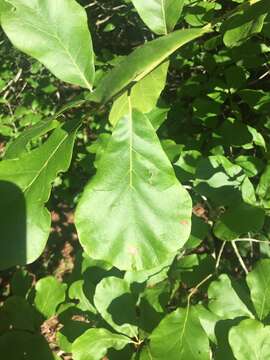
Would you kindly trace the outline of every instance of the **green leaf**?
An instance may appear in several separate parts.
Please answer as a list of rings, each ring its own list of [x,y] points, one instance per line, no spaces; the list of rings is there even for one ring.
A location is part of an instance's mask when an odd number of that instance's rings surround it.
[[[193,214],[192,217],[192,224],[190,237],[185,245],[185,248],[189,249],[194,248],[200,245],[200,244],[206,237],[210,229],[210,226],[203,220],[197,216]]]
[[[265,1],[263,0],[251,5],[247,2],[242,9],[234,14],[225,21],[223,25],[223,30],[225,33],[223,38],[224,42],[227,47],[231,47],[239,45],[244,41],[250,36],[257,33],[261,32],[264,22],[264,20],[269,10],[269,4],[267,0]]]
[[[20,268],[14,274],[11,280],[11,291],[12,295],[20,296],[21,297],[26,298],[31,288],[34,279],[32,275],[29,274],[29,272]]]
[[[269,277],[270,271],[270,259],[263,259],[257,263],[255,267],[247,276],[246,280],[250,290],[252,302],[253,302],[259,320],[263,320],[270,312],[270,275]]]
[[[194,308],[194,310],[204,330],[208,337],[212,342],[216,344],[217,340],[215,330],[216,325],[220,318],[208,310],[203,306],[198,304]]]
[[[59,122],[55,120],[50,120],[46,121],[39,121],[38,123],[22,132],[17,139],[8,146],[4,157],[6,159],[13,159],[18,157],[23,153],[25,152],[27,144],[32,140],[47,133],[52,130],[56,128],[59,124]]]
[[[169,63],[165,62],[154,70],[148,75],[134,85],[131,90],[129,96],[127,92],[118,98],[116,100],[113,105],[109,117],[109,121],[114,127],[119,119],[128,114],[129,110],[129,102],[128,98],[130,96],[133,107],[143,113],[147,113],[151,111],[155,106],[157,102],[161,92],[165,86],[168,68]]]
[[[61,304],[59,309],[58,318],[62,326],[57,333],[57,343],[62,350],[70,354],[72,350],[72,343],[93,325],[89,323],[89,319],[85,312],[81,311],[78,307],[73,306],[70,304],[63,304],[62,309],[64,306],[64,311],[61,311]]]
[[[36,260],[41,254],[44,249],[50,230],[50,212],[43,206],[49,199],[52,182],[60,171],[66,171],[70,164],[75,136],[79,123],[78,121],[72,121],[55,130],[48,140],[40,147],[15,159],[11,159],[0,162],[0,196],[1,200],[0,213],[1,242],[0,263],[0,269],[4,269],[16,265],[22,265],[30,263]]]
[[[214,232],[215,236],[222,240],[229,241],[233,240],[249,232],[256,232],[260,231],[264,223],[265,214],[263,210],[245,203],[241,203],[236,205],[229,208],[220,218],[214,225]]]
[[[78,206],[75,221],[81,243],[88,255],[94,258],[104,260],[123,270],[144,270],[153,268],[168,260],[187,240],[190,232],[191,202],[189,195],[176,179],[173,169],[161,146],[154,130],[148,119],[138,111],[132,111],[130,105],[130,114],[120,120],[114,130],[105,152],[99,162],[99,167],[96,175],[86,187]]]
[[[9,328],[16,330],[23,330],[31,332],[35,332],[38,331],[43,321],[42,317],[35,308],[30,305],[25,299],[18,296],[10,296],[5,302],[1,310],[9,321]]]
[[[255,110],[259,112],[267,113],[268,114],[269,113],[270,105],[270,93],[260,90],[248,89],[244,89],[240,91],[239,90],[239,94],[243,100],[245,102],[250,106],[253,111]]]
[[[151,287],[167,278],[167,273],[169,270],[175,256],[173,253],[171,258],[170,258],[165,262],[154,268],[148,270],[134,271],[129,271],[125,272],[125,276],[124,277],[130,284],[135,283],[145,283],[148,285],[147,286]]]
[[[136,310],[136,298],[131,293],[128,282],[126,280],[114,277],[109,277],[104,279],[97,285],[94,300],[95,305],[104,320],[114,328],[117,332],[122,333],[133,338],[137,336],[138,329],[136,325],[137,321]]]
[[[168,105],[167,108],[165,104],[165,107],[157,107],[153,108],[150,112],[147,113],[147,116],[155,130],[158,130],[161,125],[163,124],[167,117],[168,113],[170,109]]]
[[[88,311],[94,313],[95,315],[96,311],[96,310],[94,306],[90,301],[90,300],[87,296],[86,289],[84,286],[84,282],[83,280],[80,280],[73,282],[69,289],[68,295],[69,294],[69,299],[80,301],[77,305],[78,308],[84,311]],[[93,291],[94,293],[94,288]]]
[[[246,319],[248,320],[243,320],[240,324],[232,328],[229,333],[229,342],[232,348],[234,355],[237,360],[268,360],[270,357],[270,326],[265,326],[261,323],[255,320],[251,319]]]
[[[244,316],[253,317],[252,313],[248,309],[239,297],[234,289],[228,276],[224,274],[219,276],[218,280],[211,283],[208,290],[209,305],[208,306],[211,311],[222,319],[233,319],[237,317]]]
[[[99,102],[106,102],[116,95],[133,82],[137,82],[143,78],[168,58],[173,53],[182,46],[210,31],[209,26],[204,28],[196,29],[187,29],[176,31],[168,35],[149,42],[138,48],[128,56],[102,79],[98,85],[94,93],[89,95],[88,99]]]
[[[37,360],[37,353],[39,360],[54,360],[54,357],[50,349],[48,344],[42,335],[38,335],[32,334],[28,332],[20,331],[9,331],[0,337],[0,351],[2,359],[15,360],[22,359],[33,360]]]
[[[53,276],[49,276],[39,280],[36,285],[36,289],[35,304],[37,310],[47,318],[49,318],[54,315],[59,304],[65,300],[65,294],[67,286],[66,284],[58,282]]]
[[[260,199],[261,204],[266,208],[270,208],[270,165],[267,165],[262,175],[261,175],[259,183],[256,189],[256,192],[258,196]]]
[[[258,173],[262,171],[264,167],[264,163],[262,159],[251,156],[240,155],[235,159],[235,163],[243,168],[246,173],[248,177],[252,177],[258,175]]]
[[[6,11],[10,11],[12,7],[11,6],[11,5],[6,2],[2,0],[0,3],[0,26],[1,24],[1,20],[2,16]]]
[[[167,306],[169,302],[171,289],[170,288],[170,283],[166,280],[152,286],[147,286],[144,290],[140,296],[139,311],[140,316],[139,319],[139,325],[140,329],[150,334],[156,327],[167,313]]]
[[[210,352],[209,344],[206,333],[205,333],[193,308],[180,308],[165,317],[154,331],[150,337],[149,353],[150,353],[149,359],[158,360],[170,359],[171,360],[209,360]]]
[[[147,0],[149,1],[141,0],[132,0],[133,3],[140,16],[147,26],[154,32],[159,35],[167,34],[173,30],[181,14],[185,1],[186,0]]]
[[[15,8],[10,11],[5,11],[1,16],[1,25],[12,43],[20,50],[38,60],[50,70],[55,76],[64,81],[87,88],[91,91],[94,79],[94,61],[91,37],[88,29],[86,11],[74,0],[59,0],[55,2],[48,0],[38,1],[40,0],[7,0]]]
[[[117,350],[120,350],[130,343],[130,339],[122,335],[114,334],[107,330],[103,329],[89,329],[74,342],[72,346],[72,352],[74,360],[102,360],[104,356],[106,356],[108,349],[113,348]]]

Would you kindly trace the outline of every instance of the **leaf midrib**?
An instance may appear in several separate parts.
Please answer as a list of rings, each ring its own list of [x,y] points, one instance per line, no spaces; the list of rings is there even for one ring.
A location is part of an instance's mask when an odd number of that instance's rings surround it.
[[[53,151],[41,167],[37,172],[36,175],[30,182],[22,191],[24,194],[28,194],[27,193],[32,186],[39,177],[42,172],[48,165],[51,160],[57,152],[62,145],[66,140],[70,134],[71,132],[75,130],[76,126],[75,126],[71,129],[70,133],[66,133],[65,135],[55,148]]]
[[[164,1],[167,1],[165,0],[161,0],[162,14],[163,22],[165,31],[165,35],[168,35],[168,32],[166,20],[166,13]]]
[[[68,49],[64,44],[61,39],[57,34],[57,33],[50,32],[41,28],[37,27],[36,25],[29,22],[24,19],[21,18],[22,23],[32,28],[49,36],[57,41],[68,56],[72,64],[76,69],[77,70],[80,77],[85,84],[88,89],[92,92],[92,87],[90,83],[88,81],[78,65],[75,60],[74,60],[72,55]],[[42,15],[36,10],[38,9],[30,8],[30,10],[34,12],[39,16]],[[28,7],[23,6],[21,7],[25,7],[28,11]]]

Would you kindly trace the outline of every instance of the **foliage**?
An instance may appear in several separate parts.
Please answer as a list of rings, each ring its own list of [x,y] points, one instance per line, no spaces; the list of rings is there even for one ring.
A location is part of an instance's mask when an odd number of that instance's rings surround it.
[[[0,170],[0,218],[1,240],[0,267],[11,288],[1,292],[0,323],[0,350],[5,358],[16,360],[20,358],[54,360],[64,353],[71,353],[74,360],[111,360],[216,359],[269,359],[270,280],[270,238],[270,160],[269,155],[270,125],[270,91],[268,82],[270,61],[270,17],[268,0],[193,1],[173,0],[154,1],[116,0],[94,2],[76,1],[0,0],[1,43],[0,90],[2,109],[0,116],[1,153]],[[75,211],[75,229],[80,245],[75,248],[75,261],[68,275],[58,281],[46,263],[32,278],[51,232],[51,212],[57,204],[66,204]],[[56,338],[59,353],[51,350],[40,330],[53,319],[57,319]],[[45,252],[51,247],[56,256],[61,257],[50,240]]]

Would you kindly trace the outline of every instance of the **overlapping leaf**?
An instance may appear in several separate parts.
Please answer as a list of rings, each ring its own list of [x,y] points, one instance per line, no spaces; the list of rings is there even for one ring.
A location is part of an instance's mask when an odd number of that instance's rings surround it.
[[[136,298],[131,293],[128,282],[126,280],[114,277],[109,277],[102,280],[97,286],[94,298],[95,305],[104,320],[114,328],[117,332],[122,333],[133,338],[137,336],[138,329],[136,325],[137,321],[136,310]]]
[[[269,4],[267,0],[258,1],[258,0],[251,4],[247,1],[242,8],[237,12],[235,13],[225,21],[223,26],[225,31],[224,38],[224,42],[226,46],[230,47],[234,46],[239,45],[248,38],[248,37],[261,31],[264,23],[264,20],[269,10]]]
[[[128,99],[130,95],[133,107],[143,113],[147,113],[151,111],[155,106],[157,102],[161,92],[165,86],[168,68],[169,63],[166,62],[154,70],[148,75],[133,86],[131,90],[129,96],[127,92],[118,98],[117,98],[112,107],[110,114],[109,119],[112,125],[115,125],[120,118],[126,115],[129,111],[129,104]]]
[[[219,277],[218,281],[213,281],[210,285],[208,290],[209,304],[209,308],[213,313],[217,315],[222,319],[234,319],[235,317],[242,316],[253,317],[253,315],[247,307],[242,301],[239,297],[234,289],[228,276],[224,274]]]
[[[270,259],[265,259],[258,262],[253,270],[248,274],[247,278],[247,282],[250,289],[251,297],[253,303],[259,320],[263,320],[270,312],[270,275],[269,277],[270,271]]]
[[[1,270],[15,265],[31,263],[38,258],[44,249],[50,230],[50,215],[44,205],[48,200],[50,193],[52,182],[60,171],[66,171],[70,164],[76,131],[79,125],[78,121],[72,121],[64,126],[55,130],[48,140],[40,147],[15,159],[4,160],[0,164],[0,216],[1,242],[0,265]]]
[[[106,102],[116,95],[133,82],[136,82],[143,78],[168,58],[173,53],[182,46],[210,31],[212,29],[208,26],[200,29],[189,29],[179,30],[160,38],[147,43],[135,50],[101,80],[94,93],[89,95],[89,99],[98,102]]]
[[[234,355],[237,360],[266,360],[270,358],[270,326],[265,326],[258,321],[250,319],[242,321],[239,325],[232,328],[229,333],[229,341],[233,351]]]
[[[41,136],[46,133],[57,127],[59,124],[57,120],[49,120],[45,121],[39,121],[38,123],[31,127],[25,130],[14,142],[9,145],[5,153],[5,159],[13,159],[18,157],[24,152],[26,147],[29,142],[37,137]]]
[[[102,360],[107,353],[108,349],[113,348],[117,350],[120,350],[130,343],[130,339],[128,337],[118,334],[114,334],[109,331],[105,329],[91,329],[87,331],[77,339],[75,341],[72,346],[72,351],[74,360]]]
[[[155,329],[150,337],[150,344],[147,352],[149,355],[149,359],[158,360],[163,360],[167,358],[174,360],[208,360],[210,353],[209,343],[206,334],[203,329],[196,314],[192,308],[187,308],[185,309],[178,309],[163,319],[156,329]]]
[[[179,18],[183,8],[185,0],[150,0],[146,1],[142,0],[132,0],[133,3],[141,18],[152,31],[160,35],[167,34],[172,31],[176,24]]]

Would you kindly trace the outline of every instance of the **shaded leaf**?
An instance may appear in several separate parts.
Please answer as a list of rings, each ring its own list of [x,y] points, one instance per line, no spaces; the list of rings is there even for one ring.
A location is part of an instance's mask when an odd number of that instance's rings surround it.
[[[94,306],[91,302],[90,300],[92,299],[94,292],[94,287],[92,284],[91,289],[92,290],[90,294],[87,294],[86,288],[84,286],[84,282],[83,280],[79,280],[74,282],[70,286],[69,290],[68,295],[69,293],[69,298],[73,300],[78,300],[79,302],[77,305],[78,308],[84,311],[88,311],[94,313],[95,315],[96,311],[96,310]]]
[[[104,320],[114,328],[118,332],[129,336],[132,338],[137,336],[137,330],[136,299],[131,293],[128,282],[126,280],[114,277],[109,277],[104,279],[97,285],[94,300],[95,305]]]
[[[39,360],[53,360],[55,359],[50,349],[48,344],[42,335],[34,335],[28,332],[20,331],[10,331],[5,334],[0,336],[0,349],[1,355],[3,359],[14,360],[22,359],[33,360],[37,360],[37,353]]]
[[[228,241],[233,240],[249,232],[256,232],[260,231],[264,223],[265,214],[263,210],[245,203],[240,203],[240,204],[230,207],[220,218],[214,225],[214,233],[219,239]]]
[[[50,120],[46,121],[39,121],[38,123],[22,132],[17,139],[8,146],[4,157],[6,159],[13,159],[19,157],[27,149],[25,149],[27,144],[32,140],[56,128],[59,124],[59,122],[55,120]]]
[[[231,47],[236,45],[240,45],[244,41],[250,36],[261,31],[263,26],[264,20],[269,10],[269,5],[268,1],[262,0],[251,5],[247,2],[241,10],[233,15],[225,21],[223,25],[225,33],[223,39],[226,46]]]
[[[180,47],[210,31],[209,27],[199,29],[187,29],[176,31],[168,35],[149,42],[138,48],[128,56],[102,79],[98,85],[94,93],[89,95],[89,100],[100,102],[106,102],[116,95],[133,82],[137,82],[143,78],[158,66]]]
[[[66,171],[70,164],[75,136],[79,124],[78,121],[72,121],[55,130],[48,140],[38,148],[15,159],[11,159],[0,162],[0,196],[1,200],[0,213],[1,242],[0,265],[0,269],[8,268],[15,265],[31,263],[39,257],[44,249],[50,230],[50,212],[43,206],[49,199],[52,182],[60,171]]]

